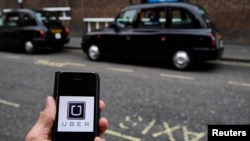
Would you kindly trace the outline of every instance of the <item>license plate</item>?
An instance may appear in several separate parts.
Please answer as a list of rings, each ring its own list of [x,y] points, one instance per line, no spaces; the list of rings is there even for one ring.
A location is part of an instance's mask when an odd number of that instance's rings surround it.
[[[61,39],[61,34],[60,33],[56,33],[55,36],[56,39]]]
[[[219,47],[222,48],[224,47],[223,40],[220,40],[219,43]]]
[[[54,33],[61,33],[63,31],[60,29],[51,29],[51,32]]]

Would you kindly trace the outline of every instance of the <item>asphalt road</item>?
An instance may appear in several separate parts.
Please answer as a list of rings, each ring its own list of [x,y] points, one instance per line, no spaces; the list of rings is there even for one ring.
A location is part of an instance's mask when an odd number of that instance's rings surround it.
[[[189,72],[176,71],[162,64],[154,62],[134,61],[123,61],[125,60],[114,61],[90,62],[80,49],[65,49],[61,52],[54,52],[48,51],[34,55],[30,55],[20,52],[15,52],[1,51],[0,56],[0,141],[19,141],[24,140],[25,136],[37,119],[40,113],[44,107],[46,96],[53,94],[54,74],[57,71],[93,71],[99,73],[101,78],[101,98],[106,102],[106,109],[102,112],[102,116],[107,117],[109,121],[109,128],[103,136],[109,141],[206,141],[207,139],[207,125],[212,124],[250,124],[250,76],[249,78],[250,67],[250,63],[227,61],[219,61],[206,63]]]

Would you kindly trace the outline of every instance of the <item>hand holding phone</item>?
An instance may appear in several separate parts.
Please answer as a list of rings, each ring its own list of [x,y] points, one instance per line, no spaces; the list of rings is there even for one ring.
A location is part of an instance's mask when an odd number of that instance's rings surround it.
[[[99,76],[97,73],[77,72],[56,72],[55,76],[54,97],[56,101],[57,110],[56,114],[56,118],[53,129],[52,140],[55,141],[67,141],[71,140],[78,141],[93,141],[96,136],[98,136],[98,122],[100,117],[99,100]]]

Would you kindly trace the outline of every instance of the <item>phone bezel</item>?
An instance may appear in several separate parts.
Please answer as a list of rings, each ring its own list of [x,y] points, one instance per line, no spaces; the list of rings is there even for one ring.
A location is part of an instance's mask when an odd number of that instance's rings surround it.
[[[58,109],[56,112],[56,117],[53,128],[52,140],[55,141],[66,141],[74,139],[76,141],[88,140],[92,140],[97,136],[99,131],[98,126],[98,122],[100,117],[99,100],[99,91],[100,79],[98,74],[94,72],[56,72],[55,74],[55,78],[54,97],[56,101],[56,107],[60,106],[59,105],[59,97],[62,96],[94,96],[94,132],[59,132],[57,131],[58,121]],[[72,88],[67,85],[71,85],[80,83],[81,82],[82,82],[87,85],[89,85],[78,89],[70,89]],[[74,88],[76,87],[71,87]]]

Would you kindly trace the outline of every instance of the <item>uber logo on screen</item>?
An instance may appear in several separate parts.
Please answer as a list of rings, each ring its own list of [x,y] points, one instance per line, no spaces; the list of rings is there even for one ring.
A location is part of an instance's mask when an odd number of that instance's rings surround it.
[[[78,102],[74,101],[70,101],[68,102],[67,119],[70,120],[83,120],[85,119],[85,115],[86,111],[85,112],[86,103],[83,101],[80,102],[76,101]]]
[[[57,128],[58,132],[93,132],[94,130],[94,103],[94,97],[80,96],[60,96],[59,99],[58,115],[58,119]]]

